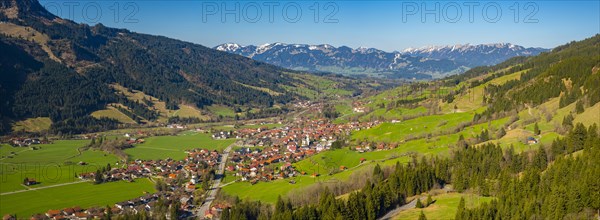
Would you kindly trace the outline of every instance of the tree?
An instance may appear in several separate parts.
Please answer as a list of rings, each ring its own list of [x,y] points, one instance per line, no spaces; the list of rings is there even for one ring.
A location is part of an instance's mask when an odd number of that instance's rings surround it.
[[[466,142],[463,134],[460,134],[459,138],[457,142],[457,147],[460,149],[464,149],[468,147],[467,143]]]
[[[99,170],[97,170],[95,174],[95,184],[99,184],[103,182],[103,175],[101,171]]]
[[[495,138],[499,139],[506,135],[506,131],[503,126],[497,133],[497,137]]]
[[[111,220],[112,216],[112,211],[111,207],[107,205],[105,209],[106,209],[106,216],[105,214],[104,219],[109,220]]]
[[[574,117],[570,114],[566,115],[563,119],[563,123],[562,121],[563,128],[564,127],[569,130],[572,128],[573,124]]]
[[[415,207],[418,208],[424,208],[424,206],[421,201],[419,197],[416,202],[416,203]]]
[[[373,178],[375,182],[383,181],[384,177],[383,171],[382,170],[378,163],[374,168],[373,173]]]
[[[540,131],[537,121],[534,126],[534,131],[535,135],[540,135],[541,133],[541,129]]]
[[[464,219],[463,216],[464,210],[465,212],[465,206],[466,208],[464,197],[461,197],[461,200],[460,200],[458,208],[456,214],[455,219]]]
[[[580,99],[578,102],[577,100],[576,107],[576,113],[579,114],[583,113],[584,111],[584,106],[582,101]]]
[[[181,206],[181,204],[179,200],[174,200],[176,201],[173,204],[172,203],[169,211],[170,215],[170,219],[179,219],[179,217],[181,214],[179,207]]]
[[[165,191],[167,190],[167,186],[165,182],[161,179],[157,179],[155,185],[155,189],[160,192],[161,191]]]
[[[428,195],[426,202],[426,206],[430,206],[428,205],[432,204],[433,201],[431,195]]]
[[[427,219],[423,211],[421,211],[419,216],[419,220],[427,220]]]
[[[332,149],[340,149],[342,148],[344,144],[342,140],[337,140],[333,142],[331,146]]]

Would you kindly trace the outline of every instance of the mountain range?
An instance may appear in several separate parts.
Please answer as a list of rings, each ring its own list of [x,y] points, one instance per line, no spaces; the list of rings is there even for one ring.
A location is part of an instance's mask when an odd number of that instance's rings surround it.
[[[438,46],[425,47],[416,49],[410,48],[400,52],[386,52],[380,49],[360,47],[355,49],[345,46],[336,47],[326,44],[317,45],[297,44],[274,43],[257,46],[253,45],[243,46],[232,42],[215,46],[214,49],[244,56],[260,61],[291,69],[318,72],[331,72],[350,75],[362,75],[392,78],[424,79],[437,78],[460,73],[477,66],[494,65],[516,56],[531,56],[548,50],[541,48],[527,48],[507,43],[497,44]]]

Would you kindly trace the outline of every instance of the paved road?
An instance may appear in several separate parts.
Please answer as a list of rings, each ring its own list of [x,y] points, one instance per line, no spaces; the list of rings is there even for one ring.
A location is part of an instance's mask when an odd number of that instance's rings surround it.
[[[387,220],[391,219],[395,216],[400,212],[405,210],[412,209],[416,207],[417,197],[410,202],[406,204],[388,212],[387,214],[377,220]],[[422,196],[421,199],[423,198]]]
[[[212,202],[216,197],[217,192],[220,187],[220,185],[222,178],[217,178],[219,179],[214,180],[212,185],[208,192],[207,191],[207,196],[204,202],[197,212],[196,215],[199,219],[204,219],[204,216],[205,212],[209,210]],[[225,149],[220,161],[219,168],[216,172],[216,174],[222,177],[222,175],[224,172],[229,153],[234,145],[236,145],[236,143],[234,143],[230,145]]]
[[[81,181],[72,182],[66,183],[58,184],[46,186],[33,188],[27,187],[29,189],[15,191],[2,193],[0,195],[7,195],[19,193],[38,190],[50,188],[63,186],[68,185],[77,184],[85,182],[88,182],[88,180],[83,180]]]

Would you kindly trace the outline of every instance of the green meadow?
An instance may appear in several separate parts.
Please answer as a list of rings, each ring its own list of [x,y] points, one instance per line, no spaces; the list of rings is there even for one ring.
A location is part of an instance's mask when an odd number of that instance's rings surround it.
[[[401,142],[411,136],[425,135],[429,133],[437,133],[450,130],[462,123],[471,121],[473,117],[473,113],[450,113],[450,114],[426,116],[396,123],[391,123],[387,122],[370,129],[363,130],[353,133],[352,138],[356,140],[368,140],[388,142]]]
[[[200,148],[215,150],[221,150],[235,142],[235,139],[221,140],[213,140],[210,134],[191,132],[184,132],[174,136],[164,136],[150,137],[145,139],[145,143],[133,145],[135,147],[124,151],[133,158],[138,159],[153,160],[171,158],[177,160],[184,159],[186,155],[184,151],[189,149]]]
[[[151,193],[155,191],[154,184],[147,179],[138,179],[134,182],[123,182],[125,181],[107,183],[96,185],[87,182],[36,190],[32,190],[18,193],[0,196],[0,214],[15,214],[20,218],[26,218],[37,213],[44,213],[51,209],[61,209],[75,206],[79,206],[83,208],[98,206],[114,205],[116,203],[140,196],[147,192]]]
[[[0,185],[0,192],[8,192],[26,189],[21,184],[25,178],[35,178],[40,184],[33,185],[32,188],[41,187],[63,183],[77,181],[75,174],[87,172],[94,172],[98,169],[105,166],[109,163],[113,164],[119,161],[115,156],[98,151],[87,150],[80,153],[78,149],[90,142],[87,140],[60,140],[48,145],[34,145],[40,149],[34,150],[24,147],[13,147],[9,145],[0,145],[0,170],[1,174]],[[79,162],[85,162],[87,165],[78,165]]]

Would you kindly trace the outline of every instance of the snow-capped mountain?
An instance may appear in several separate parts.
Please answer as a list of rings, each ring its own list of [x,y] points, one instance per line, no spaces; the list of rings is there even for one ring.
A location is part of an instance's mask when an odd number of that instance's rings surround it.
[[[516,56],[532,56],[549,50],[542,48],[525,48],[525,47],[508,43],[498,43],[494,44],[488,44],[472,45],[468,44],[462,45],[461,44],[449,46],[429,46],[416,49],[417,48],[408,48],[401,53],[408,55],[436,59],[449,59],[465,65],[471,67],[486,65],[494,65]]]
[[[362,75],[379,76],[391,78],[416,78],[421,79],[442,77],[447,75],[461,73],[475,66],[496,64],[514,56],[529,55],[535,55],[545,50],[538,48],[526,48],[510,44],[478,45],[462,45],[413,49],[408,49],[402,52],[387,52],[373,48],[360,47],[355,49],[345,46],[336,47],[326,44],[317,45],[297,44],[273,43],[256,46],[252,45],[244,46],[233,43],[227,43],[215,47],[214,49],[244,56],[260,61],[287,68],[299,70],[331,72],[352,75]]]
[[[361,75],[378,76],[392,78],[426,79],[441,76],[450,73],[460,73],[468,68],[449,60],[442,60],[416,57],[394,53],[387,52],[373,48],[368,48],[362,47],[354,49],[346,46],[336,47],[326,44],[316,45],[273,43],[256,46],[252,45],[246,46],[242,46],[232,43],[227,43],[215,47],[215,49],[248,57],[256,60],[291,69],[318,72],[330,72],[351,75]]]

